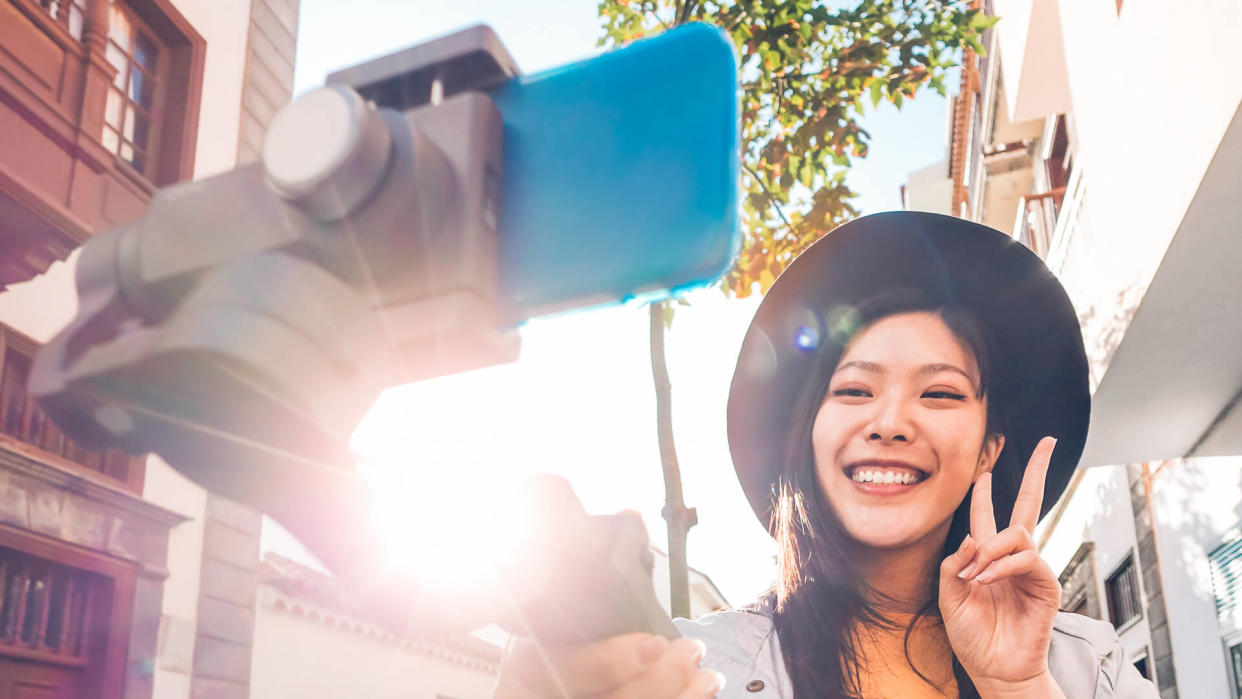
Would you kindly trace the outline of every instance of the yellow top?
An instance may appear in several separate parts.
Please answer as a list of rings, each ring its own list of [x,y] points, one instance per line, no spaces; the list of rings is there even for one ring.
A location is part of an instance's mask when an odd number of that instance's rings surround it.
[[[937,617],[921,617],[910,635],[909,656],[907,660],[904,634],[915,614],[888,614],[896,625],[895,629],[860,629],[857,638],[863,696],[867,699],[939,699],[958,696],[956,683],[953,675],[951,647],[941,620]],[[937,686],[930,684],[915,673],[915,667]]]

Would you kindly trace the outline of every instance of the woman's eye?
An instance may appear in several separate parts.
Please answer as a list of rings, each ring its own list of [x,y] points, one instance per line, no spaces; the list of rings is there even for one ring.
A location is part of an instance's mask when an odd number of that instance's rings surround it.
[[[965,401],[965,395],[951,391],[937,390],[924,392],[923,397],[934,399],[941,399],[961,401]]]
[[[832,395],[839,397],[866,397],[870,396],[870,393],[864,389],[854,388],[844,388],[832,390]]]

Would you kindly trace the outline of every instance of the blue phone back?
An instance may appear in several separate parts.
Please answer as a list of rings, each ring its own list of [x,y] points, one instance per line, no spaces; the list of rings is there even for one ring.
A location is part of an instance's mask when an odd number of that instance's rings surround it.
[[[492,94],[504,120],[504,177],[500,215],[500,290],[519,320],[572,307],[601,305],[641,297],[657,299],[671,291],[709,284],[728,270],[739,248],[739,128],[737,70],[732,44],[719,28],[694,23],[580,63],[510,81]]]

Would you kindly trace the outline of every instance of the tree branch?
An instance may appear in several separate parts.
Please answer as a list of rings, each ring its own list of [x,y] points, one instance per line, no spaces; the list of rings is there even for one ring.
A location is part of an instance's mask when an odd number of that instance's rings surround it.
[[[677,21],[678,25],[689,22],[694,12],[698,9],[699,3],[697,0],[683,0],[680,11],[678,12]]]
[[[745,19],[748,18],[749,14],[747,11],[741,11],[734,21],[725,27],[723,28],[727,33],[731,33],[733,29]]]
[[[742,161],[742,166],[751,176],[762,189],[780,218],[792,231],[793,225],[785,215],[782,210],[778,201],[755,171],[748,165]]]
[[[658,3],[651,3],[650,5],[644,1],[643,4],[643,10],[646,15],[648,13],[655,18],[660,25],[666,30],[670,28],[658,14]]]

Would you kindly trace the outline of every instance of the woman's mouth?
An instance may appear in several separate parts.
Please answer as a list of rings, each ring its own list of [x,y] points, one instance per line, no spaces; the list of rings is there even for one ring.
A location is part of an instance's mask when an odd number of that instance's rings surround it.
[[[927,479],[931,475],[920,469],[906,465],[863,463],[846,468],[846,475],[855,485],[865,492],[880,494],[894,494],[908,490]]]

